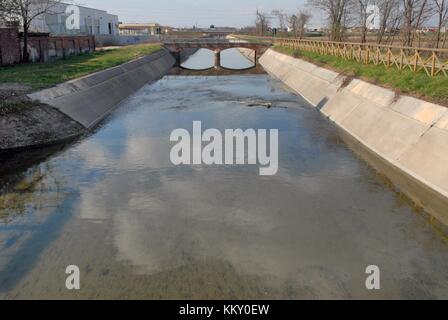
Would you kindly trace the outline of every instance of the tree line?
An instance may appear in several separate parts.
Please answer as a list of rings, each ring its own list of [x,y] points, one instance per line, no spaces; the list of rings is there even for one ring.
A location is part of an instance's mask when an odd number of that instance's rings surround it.
[[[275,20],[281,32],[288,28],[289,33],[298,38],[304,37],[306,28],[312,17],[310,13],[318,11],[325,20],[323,24],[329,39],[333,41],[344,41],[356,34],[358,42],[373,42],[380,44],[389,44],[396,43],[406,46],[429,46],[443,49],[447,41],[448,30],[448,0],[307,0],[306,7],[293,14],[287,14],[280,10],[274,10],[268,14],[257,11],[255,25],[253,31],[259,35],[265,35],[269,33],[271,20]],[[427,30],[428,26],[432,27],[429,37]]]

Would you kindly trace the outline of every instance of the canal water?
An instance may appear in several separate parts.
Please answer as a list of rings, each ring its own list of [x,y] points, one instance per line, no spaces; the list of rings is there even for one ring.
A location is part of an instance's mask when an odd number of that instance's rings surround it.
[[[111,117],[91,135],[38,161],[25,157],[25,165],[10,166],[0,179],[0,298],[166,299],[178,298],[201,299],[402,298],[448,298],[448,246],[444,238],[418,213],[389,188],[383,179],[346,147],[333,126],[301,98],[292,94],[277,81],[266,75],[239,75],[218,77],[167,76],[158,82],[146,86],[121,104]],[[256,165],[173,166],[170,161],[170,133],[179,127],[191,131],[194,120],[201,120],[204,128],[233,129],[261,128],[279,130],[279,170],[276,176],[260,176]],[[366,268],[375,264],[381,271],[381,290],[366,290]],[[81,290],[66,290],[66,268],[70,265],[79,266]],[[235,51],[226,54],[240,66],[248,62]],[[200,51],[193,59],[210,54]]]

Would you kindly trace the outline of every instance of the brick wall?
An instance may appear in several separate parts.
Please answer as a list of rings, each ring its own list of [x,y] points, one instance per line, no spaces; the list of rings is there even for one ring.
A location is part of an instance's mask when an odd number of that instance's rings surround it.
[[[49,34],[45,33],[29,33],[28,38],[28,45],[27,43],[29,60],[31,62],[49,62],[48,48],[49,38]],[[21,36],[21,48],[23,48],[23,40]]]
[[[28,39],[28,48],[29,58],[31,62],[47,62],[77,54],[95,51],[95,41],[93,36],[51,36],[45,33],[30,33]],[[9,65],[21,62],[21,56],[23,45],[22,35],[19,34],[17,27],[0,28],[0,65]]]
[[[4,28],[0,28],[0,65],[9,65],[19,63],[21,59],[21,53],[20,49],[18,32],[17,28],[13,27],[6,27]]]
[[[95,42],[93,36],[41,36],[38,34],[29,36],[28,45],[28,50],[31,62],[46,62],[55,60],[73,55],[95,51]]]
[[[70,55],[91,52],[95,51],[95,42],[93,36],[55,36],[49,38],[48,51],[50,60],[62,58]]]

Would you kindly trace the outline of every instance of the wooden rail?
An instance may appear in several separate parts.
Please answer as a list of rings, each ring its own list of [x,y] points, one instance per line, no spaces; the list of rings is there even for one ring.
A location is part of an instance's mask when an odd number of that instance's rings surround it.
[[[429,76],[433,77],[439,75],[448,76],[448,49],[443,49],[421,48],[364,43],[340,42],[308,39],[259,37],[253,36],[246,36],[236,35],[241,39],[268,39],[276,45],[298,50],[308,51],[324,55],[330,55],[349,60],[354,60],[366,64],[383,65],[387,68],[393,67],[400,70],[409,69],[413,72],[420,72],[424,71]]]

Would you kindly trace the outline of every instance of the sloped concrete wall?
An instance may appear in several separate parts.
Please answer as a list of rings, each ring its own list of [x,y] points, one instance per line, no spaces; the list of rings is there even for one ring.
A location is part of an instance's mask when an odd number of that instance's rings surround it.
[[[282,81],[288,86],[296,91],[314,106],[318,106],[336,95],[344,80],[344,78],[337,73],[317,66],[302,60],[293,58],[270,49],[260,58],[260,62],[266,71]]]
[[[311,64],[270,50],[259,61],[269,73],[283,81],[287,85],[308,100],[314,106],[318,106],[321,112],[342,129],[347,141],[352,148],[378,170],[386,175],[405,194],[444,224],[448,225],[448,108],[407,96],[396,97],[393,91],[356,79],[348,81],[336,73]]]
[[[252,50],[247,48],[238,48],[238,51],[251,62],[255,62],[255,51]]]
[[[148,83],[159,79],[165,75],[175,64],[175,60],[165,49],[148,56],[78,79],[60,84],[54,87],[29,95],[30,98],[51,105],[81,124],[86,128],[90,128],[94,126],[112,111],[121,101],[137,91],[144,85]]]

